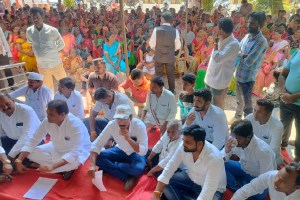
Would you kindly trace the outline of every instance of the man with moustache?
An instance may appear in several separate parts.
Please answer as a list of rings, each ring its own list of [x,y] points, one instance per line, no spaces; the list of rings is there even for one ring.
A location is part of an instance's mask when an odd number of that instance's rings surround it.
[[[90,157],[90,167],[88,172],[89,178],[95,178],[96,165],[102,170],[116,177],[125,183],[124,190],[131,190],[136,185],[138,177],[143,173],[146,163],[145,156],[148,149],[148,141],[146,127],[142,121],[136,118],[133,118],[133,114],[131,106],[125,104],[117,105],[116,111],[114,116],[114,120],[110,121],[102,132],[93,143],[92,145]],[[100,151],[111,137],[113,138],[117,145],[111,148]]]
[[[53,100],[53,94],[52,90],[43,84],[43,81],[44,75],[33,72],[29,72],[28,75],[28,83],[15,91],[10,93],[11,97],[16,100],[18,97],[23,96],[25,97],[25,104],[33,108],[40,120],[41,121],[43,121],[46,116],[46,108],[48,103],[52,100]]]
[[[30,9],[30,15],[33,19],[34,25],[27,28],[26,36],[28,41],[32,46],[32,49],[35,55],[39,72],[44,75],[44,84],[48,86],[52,90],[54,90],[54,83],[53,76],[57,81],[67,76],[65,71],[63,65],[59,52],[64,48],[65,44],[60,34],[57,29],[49,25],[44,23],[45,14],[43,8],[34,7]]]
[[[220,151],[214,146],[205,140],[206,134],[205,130],[198,125],[193,125],[182,130],[183,143],[178,148],[165,168],[162,173],[158,178],[158,182],[152,198],[154,200],[159,200],[163,192],[167,199],[174,200],[190,199],[219,200],[222,198],[222,194],[226,189],[226,182],[224,162]],[[179,172],[175,172],[181,164],[185,165],[187,169]]]
[[[242,114],[244,113],[244,117],[253,112],[252,101],[252,92],[254,83],[262,62],[267,49],[268,44],[266,38],[262,35],[261,29],[264,25],[266,18],[265,12],[253,12],[249,14],[248,23],[248,34],[244,37],[240,43],[241,50],[238,57],[238,63],[236,67],[236,93],[237,107],[235,117],[228,123],[231,124],[237,120],[242,118]]]
[[[234,195],[230,200],[245,200],[254,195],[258,194],[262,192],[266,189],[269,191],[270,199],[275,200],[296,200],[300,199],[300,163],[296,162],[292,162],[285,167],[278,171],[276,170],[267,172],[254,179],[248,184],[244,186],[240,189],[234,193]]]
[[[21,150],[28,140],[36,131],[40,125],[40,121],[38,117],[34,111],[30,106],[23,104],[15,103],[11,97],[7,94],[0,93],[0,133],[2,146],[9,157],[13,159],[19,154]]]
[[[228,130],[227,119],[224,111],[220,108],[211,104],[212,94],[210,90],[206,89],[202,89],[194,92],[194,106],[189,113],[184,125],[183,128],[193,125],[198,125],[204,128],[206,132],[206,140],[211,143],[220,150],[224,147],[225,141],[228,135]]]

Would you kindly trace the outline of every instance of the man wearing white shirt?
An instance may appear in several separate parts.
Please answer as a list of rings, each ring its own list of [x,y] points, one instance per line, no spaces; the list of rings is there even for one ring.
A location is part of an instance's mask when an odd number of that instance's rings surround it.
[[[194,106],[189,113],[184,125],[184,127],[196,124],[204,128],[206,132],[206,140],[210,142],[220,150],[224,147],[225,141],[228,135],[228,128],[226,115],[222,109],[218,107],[211,104],[212,94],[210,90],[206,89],[202,89],[194,92]]]
[[[88,157],[91,144],[88,136],[88,132],[82,121],[69,112],[68,107],[66,102],[61,100],[54,100],[48,103],[47,112],[47,117],[41,124],[38,129],[22,149],[20,154],[15,161],[17,171],[23,173],[25,168],[22,163],[24,159],[28,157],[28,159],[40,165],[38,171],[45,173],[62,173],[63,178],[66,180],[70,179],[75,169],[76,169],[82,164],[84,164]],[[49,143],[37,146],[47,134],[50,134],[51,140]]]
[[[75,84],[74,80],[68,77],[62,79],[60,79],[59,82],[58,90],[55,95],[54,98],[56,100],[61,100],[66,101],[70,112],[71,113],[75,116],[82,120],[84,119],[84,107],[82,99],[82,97],[79,91],[75,90]]]
[[[182,133],[183,135],[183,144],[179,146],[160,176],[158,178],[158,182],[152,198],[154,200],[159,199],[163,192],[167,199],[174,200],[190,199],[205,200],[219,200],[222,198],[222,194],[226,189],[226,181],[224,163],[221,152],[214,146],[205,140],[206,134],[204,129],[197,125],[193,125],[183,129]],[[184,164],[188,170],[185,171],[175,172],[181,164]]]
[[[231,200],[245,200],[254,195],[263,192],[267,188],[269,192],[270,198],[272,200],[300,200],[300,163],[294,162],[289,164],[284,168],[279,171],[270,171],[265,173],[254,179],[248,184],[244,186],[235,193]]]
[[[232,33],[234,26],[232,20],[229,18],[221,18],[218,23],[218,38],[214,38],[215,42],[214,45],[214,49],[210,58],[206,75],[204,80],[209,89],[212,91],[213,97],[213,104],[219,107],[224,110],[225,108],[225,101],[227,93],[227,90],[231,82],[235,68],[235,64],[240,48],[238,40],[232,35]]]
[[[105,127],[109,121],[113,120],[113,117],[116,111],[116,108],[118,105],[125,104],[130,106],[133,114],[135,113],[133,104],[131,100],[129,99],[127,95],[111,90],[109,90],[103,87],[101,87],[96,90],[94,94],[94,98],[96,101],[96,103],[91,112],[89,118],[85,119],[84,122],[87,127],[89,132],[90,132],[91,139],[93,142],[102,131]],[[100,115],[100,117],[96,116]]]
[[[222,151],[225,161],[225,165],[227,180],[227,187],[235,192],[244,185],[248,183],[253,179],[266,172],[271,171],[276,169],[275,155],[269,145],[254,135],[252,126],[250,121],[244,120],[240,120],[233,123],[231,127],[231,138],[226,142],[225,147]],[[267,193],[267,189],[264,192],[255,196],[256,199],[264,199]],[[240,160],[238,161],[230,160],[232,155],[236,155]]]
[[[48,103],[52,100],[53,100],[53,94],[52,90],[43,84],[43,81],[44,75],[33,72],[29,72],[28,75],[28,83],[15,91],[10,93],[11,97],[16,100],[18,97],[23,96],[25,97],[25,104],[33,108],[40,120],[41,121],[43,121],[46,117],[46,108]]]
[[[176,100],[174,94],[170,91],[164,88],[164,83],[162,78],[158,76],[152,79],[150,85],[150,90],[148,94],[146,99],[146,103],[144,107],[143,112],[141,119],[148,125],[146,126],[153,126],[157,125],[160,126],[160,131],[162,135],[166,130],[167,125],[169,120],[175,119],[177,108]]]
[[[160,175],[162,171],[166,166],[169,161],[174,154],[179,145],[181,145],[182,141],[181,135],[182,123],[180,120],[174,119],[169,122],[167,126],[167,130],[153,148],[150,154],[147,158],[147,165],[152,168],[147,174],[147,176],[155,176]]]
[[[279,167],[283,164],[283,160],[281,154],[281,144],[283,132],[283,125],[280,120],[273,116],[272,113],[274,106],[272,102],[266,99],[258,99],[253,113],[248,115],[245,119],[251,122],[253,129],[254,135],[269,144],[273,151],[274,151],[277,165],[277,167]]]
[[[53,75],[57,81],[67,76],[62,63],[61,57],[59,56],[59,52],[64,48],[65,44],[60,34],[57,29],[49,25],[43,23],[45,14],[42,8],[34,7],[30,9],[30,15],[33,19],[34,25],[27,28],[26,36],[28,41],[31,45],[37,61],[37,65],[40,73],[44,75],[44,82],[50,89],[54,90]]]
[[[142,121],[136,118],[133,118],[133,114],[131,106],[122,104],[117,106],[113,121],[110,121],[103,131],[92,144],[90,159],[90,168],[88,173],[91,178],[95,178],[95,167],[98,166],[102,170],[112,175],[125,182],[124,190],[130,190],[137,184],[137,178],[143,173],[146,163],[145,156],[148,149],[148,139],[146,129],[146,127]],[[111,137],[114,139],[117,144],[116,146],[105,150],[100,151]]]
[[[11,162],[7,157],[5,153],[5,151],[0,145],[0,183],[7,182],[11,181],[12,177],[9,175],[12,173],[13,169],[12,164],[11,166]]]
[[[0,133],[2,146],[10,158],[15,158],[19,154],[21,150],[24,146],[29,138],[31,138],[40,125],[40,121],[38,117],[32,108],[24,104],[15,103],[9,95],[7,94],[0,93]]]
[[[178,30],[171,26],[173,18],[172,14],[167,11],[162,14],[161,19],[162,25],[154,29],[149,42],[151,49],[155,50],[154,56],[155,66],[155,71],[157,76],[163,76],[164,65],[166,66],[166,70],[168,81],[169,89],[173,94],[175,91],[175,71],[174,73],[175,65],[175,51],[180,50],[181,46],[180,38]]]

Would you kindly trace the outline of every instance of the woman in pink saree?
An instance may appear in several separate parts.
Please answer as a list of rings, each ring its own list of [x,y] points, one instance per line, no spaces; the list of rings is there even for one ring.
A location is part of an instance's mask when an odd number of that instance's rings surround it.
[[[207,35],[205,31],[203,30],[205,29],[199,28],[198,29],[196,35],[197,36],[193,39],[192,44],[192,56],[197,59],[199,65],[201,62],[201,49],[204,44],[205,46],[206,40],[206,35]]]
[[[263,90],[264,87],[269,87],[271,83],[275,81],[273,77],[273,73],[277,67],[278,67],[282,66],[283,62],[288,59],[289,53],[289,43],[285,40],[282,39],[282,35],[283,33],[280,29],[276,29],[274,35],[273,40],[270,41],[268,50],[267,51],[260,69],[257,76],[253,91],[253,94],[261,98],[263,98],[264,97]]]

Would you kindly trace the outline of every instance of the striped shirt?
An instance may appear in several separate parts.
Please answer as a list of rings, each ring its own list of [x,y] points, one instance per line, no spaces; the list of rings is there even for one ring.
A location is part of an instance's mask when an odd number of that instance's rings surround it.
[[[256,79],[257,74],[262,62],[268,45],[266,38],[263,36],[261,32],[260,31],[257,35],[253,36],[251,34],[247,34],[242,40],[240,43],[241,48],[241,52],[239,56],[238,61],[236,72],[236,80],[239,82],[244,83],[249,82],[257,80]]]

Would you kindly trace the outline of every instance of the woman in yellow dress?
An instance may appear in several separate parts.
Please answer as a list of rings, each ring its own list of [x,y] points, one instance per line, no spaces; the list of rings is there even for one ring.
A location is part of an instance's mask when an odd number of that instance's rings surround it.
[[[20,63],[21,62],[25,62],[25,68],[26,72],[38,72],[36,59],[32,50],[32,47],[26,38],[26,31],[23,29],[21,29],[20,32],[20,39],[19,37],[16,41],[16,47],[18,51],[18,55]]]

